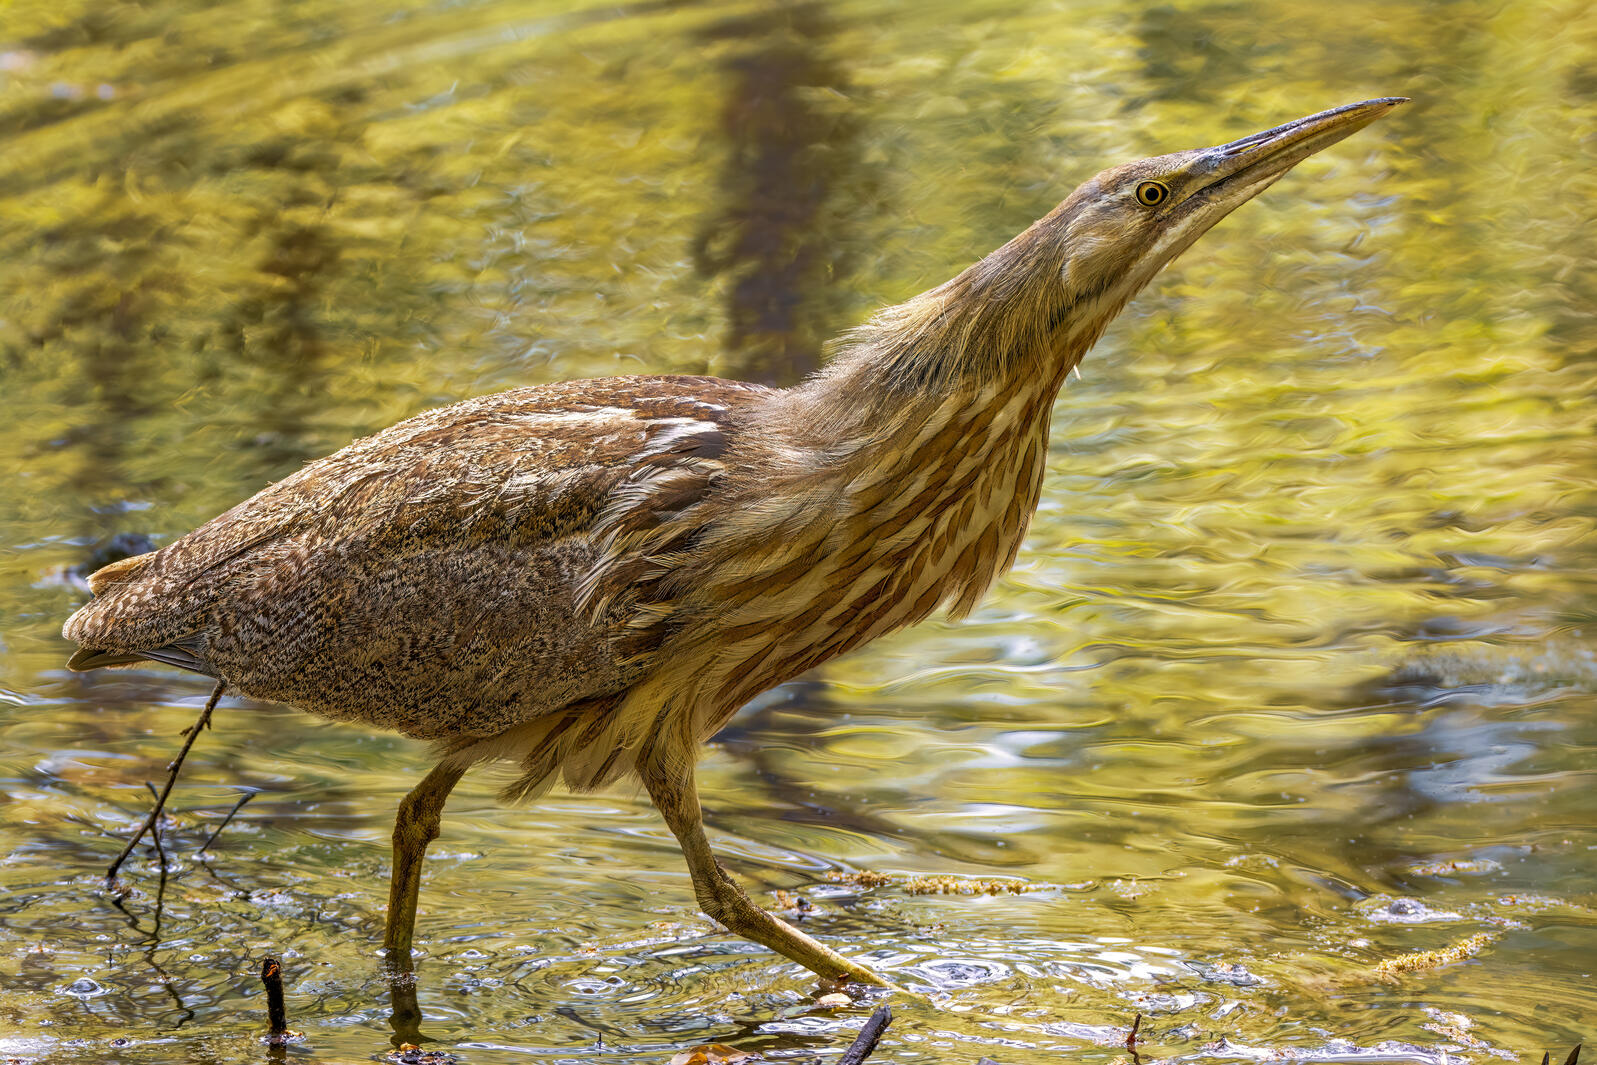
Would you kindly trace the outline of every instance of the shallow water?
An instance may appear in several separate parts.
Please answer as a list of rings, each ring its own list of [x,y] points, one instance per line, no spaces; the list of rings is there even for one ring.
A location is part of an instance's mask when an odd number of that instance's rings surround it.
[[[263,1058],[260,957],[283,956],[297,1061],[366,1061],[390,1049],[388,989],[377,969],[392,807],[428,765],[419,744],[231,701],[190,760],[163,837],[176,863],[165,883],[142,850],[113,897],[100,879],[207,689],[168,669],[71,676],[58,626],[85,593],[67,572],[113,533],[174,537],[307,460],[424,407],[520,383],[648,369],[789,380],[814,365],[823,339],[995,247],[1108,162],[1223,140],[1350,99],[1402,93],[1414,104],[1308,163],[1212,232],[1129,308],[1060,397],[1044,502],[1017,567],[968,623],[921,625],[767,695],[741,713],[705,755],[700,776],[713,840],[753,893],[802,895],[811,932],[945,1002],[942,1010],[902,1005],[873,1062],[1113,1061],[1137,1012],[1145,1057],[1215,1061],[1520,1059],[1591,1035],[1597,744],[1597,269],[1597,20],[1585,3],[876,5],[370,3],[23,1],[0,12],[0,382],[9,416],[0,426],[0,1056],[28,1061],[241,1062]],[[823,1009],[805,973],[700,918],[677,850],[645,799],[626,791],[498,807],[492,774],[476,773],[455,793],[422,890],[420,998],[426,1036],[464,1062],[662,1062],[691,1043],[721,1042],[780,1061],[834,1060],[871,1007]],[[1002,879],[1025,889],[993,896],[910,893],[915,874]],[[195,852],[243,793],[255,796],[201,858]]]

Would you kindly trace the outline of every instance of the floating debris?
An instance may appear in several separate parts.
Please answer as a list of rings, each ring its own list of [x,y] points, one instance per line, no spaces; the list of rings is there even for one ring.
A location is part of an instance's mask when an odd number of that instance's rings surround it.
[[[1407,870],[1408,874],[1421,876],[1442,877],[1462,875],[1486,875],[1501,871],[1503,867],[1500,862],[1485,858],[1461,859],[1438,861],[1411,866]]]
[[[1421,900],[1408,897],[1386,898],[1378,897],[1368,901],[1362,908],[1366,918],[1374,922],[1394,924],[1415,924],[1462,920],[1464,915],[1453,911],[1434,909]]]
[[[829,881],[864,888],[896,886],[909,895],[964,895],[962,896],[1020,894],[1054,890],[1052,885],[1030,883],[1022,880],[990,877],[963,877],[950,875],[898,876],[868,871],[833,871],[826,874]]]
[[[900,886],[909,895],[949,894],[954,895],[986,895],[1021,894],[1043,889],[1041,887],[1017,880],[993,878],[968,878],[946,875],[911,877]]]
[[[670,1060],[669,1065],[729,1065],[749,1059],[753,1055],[723,1044],[716,1043],[695,1045],[677,1053]]]
[[[1248,970],[1244,964],[1223,961],[1211,963],[1190,960],[1184,963],[1186,967],[1197,973],[1205,982],[1223,984],[1236,987],[1249,987],[1258,986],[1264,983],[1262,979]]]
[[[425,1049],[414,1043],[403,1043],[400,1047],[388,1053],[384,1059],[397,1065],[454,1065],[459,1059],[454,1055],[443,1050]]]
[[[895,878],[887,874],[867,870],[851,871],[831,871],[826,874],[826,879],[835,883],[840,883],[863,888],[872,888],[889,885],[894,882]]]
[[[1422,1028],[1442,1036],[1464,1049],[1488,1053],[1501,1057],[1513,1059],[1513,1055],[1495,1049],[1471,1033],[1474,1021],[1465,1014],[1441,1010],[1433,1007],[1423,1007],[1424,1012],[1432,1019],[1420,1025]]]
[[[1382,960],[1375,968],[1378,975],[1391,976],[1434,969],[1458,962],[1474,956],[1496,939],[1496,934],[1489,932],[1479,932],[1451,946],[1436,950],[1416,952]]]
[[[780,912],[791,914],[801,918],[816,912],[818,908],[805,897],[796,893],[781,889],[772,892],[776,909]]]

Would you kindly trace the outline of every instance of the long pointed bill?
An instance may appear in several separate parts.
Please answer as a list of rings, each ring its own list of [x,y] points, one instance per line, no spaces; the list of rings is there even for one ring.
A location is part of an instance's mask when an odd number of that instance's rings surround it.
[[[1183,213],[1199,214],[1210,225],[1255,196],[1303,160],[1353,134],[1408,100],[1401,96],[1387,96],[1380,99],[1335,107],[1231,143],[1195,151],[1189,169],[1200,185],[1180,207]]]
[[[1204,183],[1204,192],[1223,194],[1212,198],[1225,200],[1233,206],[1255,194],[1269,183],[1306,158],[1358,131],[1407,101],[1399,96],[1365,101],[1320,112],[1200,153],[1212,167],[1210,179]]]
[[[1267,188],[1299,162],[1359,130],[1408,101],[1395,97],[1370,100],[1328,110],[1219,146],[1178,153],[1149,162],[1165,165],[1175,178],[1178,200],[1166,212],[1156,239],[1137,257],[1137,265],[1127,272],[1130,293],[1141,287],[1152,274],[1177,256],[1232,211]]]
[[[1336,107],[1226,144],[1152,157],[1110,168],[1078,187],[1053,213],[936,292],[938,319],[961,320],[960,343],[981,332],[996,338],[996,347],[1011,346],[1044,311],[1046,345],[1066,368],[1083,355],[1127,302],[1163,268],[1223,218],[1307,158],[1360,130],[1407,101],[1392,96]]]

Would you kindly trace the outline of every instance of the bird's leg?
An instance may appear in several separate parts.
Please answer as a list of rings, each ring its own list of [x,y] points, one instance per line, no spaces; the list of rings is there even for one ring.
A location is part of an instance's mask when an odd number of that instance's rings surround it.
[[[397,966],[389,972],[389,982],[391,997],[391,1009],[389,1020],[392,1031],[391,1042],[396,1051],[407,1045],[420,1045],[424,1040],[421,1030],[422,1014],[419,1006],[416,976],[407,957],[402,967]]]
[[[465,771],[465,767],[447,762],[438,765],[403,799],[398,809],[393,836],[393,864],[384,945],[389,964],[407,969],[409,965],[423,862],[427,845],[439,836],[442,809],[448,796]]]
[[[844,978],[863,983],[893,988],[887,979],[865,966],[848,959],[756,906],[718,864],[706,838],[692,769],[671,774],[646,771],[642,774],[651,797],[684,851],[698,901],[704,913],[734,933],[761,944],[827,978]]]

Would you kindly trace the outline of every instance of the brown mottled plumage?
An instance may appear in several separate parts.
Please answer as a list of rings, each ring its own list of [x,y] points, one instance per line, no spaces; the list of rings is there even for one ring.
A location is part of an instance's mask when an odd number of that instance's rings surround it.
[[[1218,220],[1305,157],[1387,113],[1399,100],[1376,100],[1329,111],[1223,146],[1145,160],[1101,173],[1023,234],[944,285],[885,312],[843,339],[828,369],[788,391],[702,377],[623,377],[521,389],[424,413],[304,468],[163,549],[105,567],[90,579],[96,597],[66,622],[76,670],[152,659],[205,673],[238,692],[439,742],[445,759],[400,808],[387,946],[408,956],[421,853],[435,835],[443,799],[468,764],[497,758],[521,763],[509,795],[525,798],[556,781],[582,791],[637,773],[683,844],[700,901],[713,917],[825,975],[885,981],[756,909],[718,868],[703,836],[692,773],[695,750],[753,695],[941,607],[962,616],[1013,561],[1041,488],[1052,400],[1068,374],[1132,294]]]

